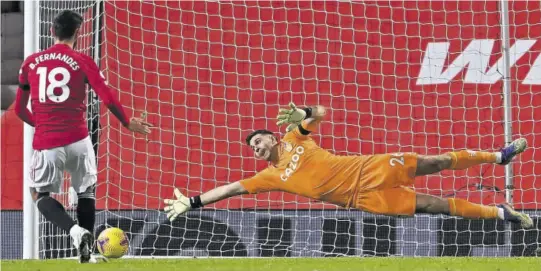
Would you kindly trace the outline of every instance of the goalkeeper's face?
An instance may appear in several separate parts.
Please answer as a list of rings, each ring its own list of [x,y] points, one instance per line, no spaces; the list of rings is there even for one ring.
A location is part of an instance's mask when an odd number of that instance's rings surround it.
[[[275,152],[275,147],[277,144],[277,140],[273,135],[267,134],[258,134],[251,139],[250,146],[254,152],[254,156],[258,159],[269,161],[271,161]]]

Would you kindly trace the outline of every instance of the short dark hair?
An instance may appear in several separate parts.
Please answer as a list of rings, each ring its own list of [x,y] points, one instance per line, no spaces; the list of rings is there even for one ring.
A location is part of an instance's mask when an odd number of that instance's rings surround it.
[[[273,135],[273,132],[270,131],[265,129],[259,129],[261,130],[256,130],[250,133],[246,138],[246,142],[250,147],[250,142],[253,137],[259,134],[264,135],[268,134]]]
[[[73,38],[77,29],[80,28],[83,21],[83,17],[79,14],[73,11],[69,10],[64,10],[57,14],[54,19],[53,24],[54,36],[59,40],[67,40]]]

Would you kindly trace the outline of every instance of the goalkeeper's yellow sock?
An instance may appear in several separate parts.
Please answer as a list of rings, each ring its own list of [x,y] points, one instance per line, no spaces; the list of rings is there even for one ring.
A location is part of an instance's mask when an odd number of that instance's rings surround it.
[[[452,161],[450,169],[457,170],[467,169],[467,168],[481,164],[486,163],[497,163],[499,158],[501,161],[501,154],[499,153],[477,151],[463,150],[456,152],[450,152],[446,154],[451,157]]]
[[[450,211],[450,215],[455,216],[471,219],[492,219],[501,218],[498,214],[499,207],[493,206],[489,206],[472,203],[462,199],[454,198],[448,198],[448,200]]]

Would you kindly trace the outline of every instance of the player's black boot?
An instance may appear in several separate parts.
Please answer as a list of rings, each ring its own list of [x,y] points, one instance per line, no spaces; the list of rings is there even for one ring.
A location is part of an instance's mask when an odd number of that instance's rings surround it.
[[[87,230],[77,225],[76,225],[70,230],[70,234],[72,237],[74,246],[77,248],[79,256],[79,263],[87,263],[91,260],[91,256],[93,249],[94,242],[94,238],[92,234]]]
[[[79,246],[79,255],[80,263],[87,263],[90,261],[92,252],[93,250],[94,238],[93,236],[90,232],[86,231],[83,234],[81,238],[81,242]]]

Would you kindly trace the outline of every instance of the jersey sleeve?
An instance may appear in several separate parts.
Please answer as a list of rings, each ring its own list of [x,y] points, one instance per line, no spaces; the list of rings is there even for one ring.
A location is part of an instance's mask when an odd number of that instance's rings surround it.
[[[23,91],[29,91],[30,89],[29,80],[28,82],[27,65],[28,60],[25,60],[21,66],[19,70],[18,82],[19,88]]]
[[[28,102],[30,98],[30,86],[28,81],[27,72],[27,67],[26,65],[27,61],[25,60],[21,66],[19,70],[19,76],[18,80],[19,86],[17,90],[16,98],[15,103],[14,110],[17,116],[26,123],[34,127],[35,123],[33,115],[27,107]]]
[[[306,140],[310,138],[308,134],[302,134],[298,126],[296,128],[285,134],[284,139],[294,139],[297,141],[302,141]]]
[[[82,64],[81,66],[85,74],[87,81],[99,97],[108,108],[119,120],[124,126],[128,126],[129,120],[127,116],[124,111],[123,107],[118,100],[113,96],[111,91],[107,84],[104,76],[94,61],[88,57],[82,56]]]
[[[267,169],[257,174],[250,178],[241,180],[240,182],[243,187],[251,194],[271,191],[278,190],[276,183],[271,173]]]

